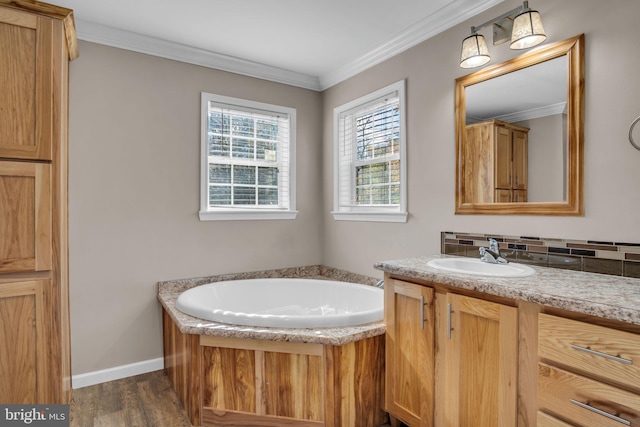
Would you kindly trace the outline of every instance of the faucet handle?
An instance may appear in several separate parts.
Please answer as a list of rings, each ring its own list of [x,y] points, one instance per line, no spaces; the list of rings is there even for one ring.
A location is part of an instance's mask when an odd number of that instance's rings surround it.
[[[489,238],[489,249],[494,252],[498,254],[500,253],[499,246],[499,244],[497,240],[493,238]]]

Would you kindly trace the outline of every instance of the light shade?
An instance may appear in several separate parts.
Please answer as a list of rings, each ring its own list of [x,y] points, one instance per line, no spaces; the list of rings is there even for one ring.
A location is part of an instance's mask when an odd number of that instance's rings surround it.
[[[491,58],[489,54],[487,45],[484,36],[474,33],[464,39],[462,45],[462,49],[460,67],[465,68],[472,68],[481,66],[489,62]]]
[[[546,40],[546,37],[539,12],[531,10],[528,10],[515,17],[513,24],[510,49],[525,49],[539,44]]]

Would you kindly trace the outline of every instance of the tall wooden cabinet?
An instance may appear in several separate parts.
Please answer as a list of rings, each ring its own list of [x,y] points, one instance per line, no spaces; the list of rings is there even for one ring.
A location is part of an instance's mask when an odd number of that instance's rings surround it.
[[[78,55],[72,10],[44,3],[0,0],[0,343],[0,402],[21,404],[38,403],[69,403],[71,388],[68,295],[67,178],[68,126],[68,63]]]
[[[518,126],[497,120],[490,120],[473,124],[467,126],[464,155],[465,175],[464,179],[465,193],[465,203],[527,202],[528,150],[528,128]]]

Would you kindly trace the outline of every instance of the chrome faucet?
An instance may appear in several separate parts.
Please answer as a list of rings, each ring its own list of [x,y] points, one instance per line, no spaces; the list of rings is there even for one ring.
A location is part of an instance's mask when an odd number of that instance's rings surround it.
[[[501,256],[498,241],[490,237],[489,242],[489,248],[481,247],[479,249],[480,257],[481,261],[489,263],[498,264],[505,264],[509,262],[508,260]]]

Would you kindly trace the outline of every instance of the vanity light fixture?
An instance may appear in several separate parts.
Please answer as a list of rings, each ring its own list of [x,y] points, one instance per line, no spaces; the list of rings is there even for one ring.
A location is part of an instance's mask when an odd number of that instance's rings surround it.
[[[481,66],[489,62],[491,58],[489,54],[487,45],[484,36],[476,33],[472,27],[472,34],[467,37],[463,40],[460,66],[463,68],[473,68]]]
[[[524,1],[523,5],[507,12],[480,25],[471,27],[471,34],[463,40],[460,67],[465,68],[474,68],[484,65],[490,61],[490,57],[484,36],[476,32],[482,28],[492,25],[493,29],[493,44],[498,45],[510,40],[510,49],[526,49],[542,43],[546,37],[539,12],[529,9],[528,1]]]

